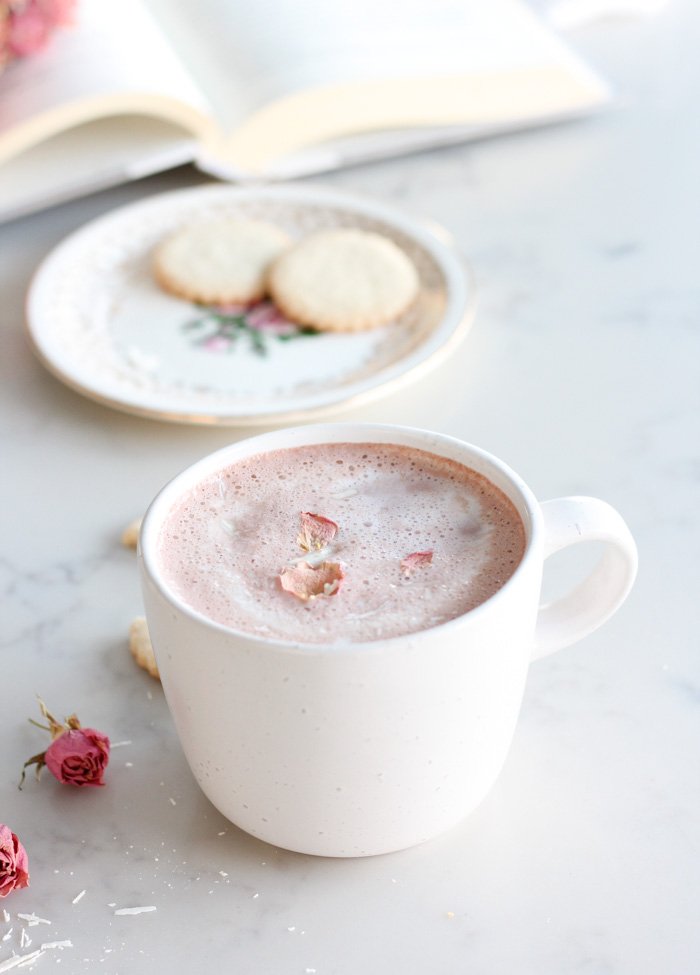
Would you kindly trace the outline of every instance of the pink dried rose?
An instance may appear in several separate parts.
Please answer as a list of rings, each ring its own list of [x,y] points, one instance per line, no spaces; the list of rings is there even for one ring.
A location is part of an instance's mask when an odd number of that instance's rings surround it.
[[[37,766],[36,773],[38,780],[42,769],[45,765],[59,782],[78,786],[104,786],[103,775],[109,760],[110,742],[108,737],[95,729],[83,728],[75,714],[68,717],[62,725],[47,710],[43,702],[39,699],[42,713],[49,723],[48,727],[43,725],[37,725],[51,732],[52,742],[46,750],[25,762],[22,778],[23,783],[27,767],[33,764]]]
[[[336,595],[340,590],[345,574],[339,563],[325,561],[319,566],[312,566],[308,562],[302,561],[284,571],[279,577],[283,589],[301,600],[309,600]]]
[[[29,886],[28,860],[26,851],[16,835],[5,824],[0,824],[0,898],[4,898],[13,891],[24,888]]]
[[[0,48],[0,64],[21,57],[36,53],[45,47],[55,29],[72,23],[76,5],[75,0],[12,0],[0,4],[0,17],[4,20]]]
[[[41,50],[46,44],[50,35],[51,26],[44,18],[40,9],[36,3],[29,3],[13,14],[10,24],[8,46],[12,55],[23,57]]]
[[[338,525],[326,517],[313,513],[302,511],[301,516],[302,522],[301,531],[297,538],[297,542],[304,551],[310,552],[312,548],[319,550],[329,544],[335,537],[338,531]]]
[[[430,551],[413,553],[401,560],[401,567],[406,577],[410,577],[416,569],[422,568],[431,563],[434,551]]]

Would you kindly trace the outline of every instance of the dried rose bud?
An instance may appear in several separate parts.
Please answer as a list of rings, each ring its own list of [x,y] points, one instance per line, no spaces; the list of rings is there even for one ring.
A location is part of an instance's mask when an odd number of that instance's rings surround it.
[[[16,835],[6,825],[0,824],[0,898],[4,898],[13,891],[24,888],[29,886],[28,860],[26,851]]]
[[[279,577],[283,589],[301,600],[308,600],[336,595],[340,590],[345,575],[339,563],[329,562],[324,562],[316,568],[307,562],[299,562],[294,567],[286,569]]]
[[[79,786],[104,786],[103,776],[109,757],[110,743],[108,737],[93,729],[78,728],[65,731],[51,743],[45,754],[45,763],[49,770],[59,782]]]
[[[409,578],[416,569],[422,568],[431,563],[433,555],[433,550],[423,552],[417,552],[412,554],[401,560],[401,567],[406,577]]]
[[[24,778],[27,767],[33,764],[37,766],[36,773],[38,780],[42,769],[45,765],[59,782],[78,786],[104,786],[103,775],[109,760],[110,744],[108,737],[95,729],[83,728],[75,714],[67,718],[62,725],[47,710],[40,698],[41,712],[50,724],[46,729],[51,732],[52,742],[46,751],[35,756],[25,763],[20,788]]]
[[[335,537],[338,531],[337,524],[323,516],[303,511],[301,512],[302,524],[301,531],[297,538],[297,542],[303,550],[309,552],[313,548],[320,550],[331,542]]]

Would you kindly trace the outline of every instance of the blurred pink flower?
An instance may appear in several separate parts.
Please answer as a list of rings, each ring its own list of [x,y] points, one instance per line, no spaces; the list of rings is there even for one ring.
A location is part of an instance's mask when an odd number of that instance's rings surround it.
[[[30,55],[44,47],[50,34],[51,26],[47,21],[36,3],[29,3],[24,9],[12,15],[9,28],[8,46],[12,55],[19,57]]]
[[[55,28],[69,24],[73,21],[73,17],[76,6],[75,0],[10,0],[0,1],[0,17],[2,24],[0,31],[0,64],[17,57],[22,57],[33,54],[45,47]]]
[[[51,19],[56,26],[64,26],[73,22],[77,4],[75,0],[39,0],[40,6]]]

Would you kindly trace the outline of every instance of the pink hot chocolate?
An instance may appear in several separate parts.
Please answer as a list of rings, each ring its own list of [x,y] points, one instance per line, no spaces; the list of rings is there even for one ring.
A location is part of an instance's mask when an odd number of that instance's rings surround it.
[[[466,613],[493,595],[514,573],[525,549],[525,529],[514,506],[494,484],[464,465],[418,449],[396,445],[344,443],[306,446],[272,451],[237,462],[197,485],[174,505],[160,533],[158,555],[164,578],[177,597],[202,615],[235,630],[291,642],[325,644],[368,642],[428,629]],[[298,566],[307,577],[306,564],[320,571],[325,563],[339,567],[343,585],[313,586],[311,598],[300,598],[287,583]],[[310,512],[319,535],[309,546],[300,544],[310,533]]]

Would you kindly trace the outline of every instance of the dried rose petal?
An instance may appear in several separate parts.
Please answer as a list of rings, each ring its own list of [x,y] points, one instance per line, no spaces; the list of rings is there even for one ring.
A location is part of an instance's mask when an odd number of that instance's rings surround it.
[[[433,550],[423,552],[417,552],[412,554],[401,560],[401,567],[406,577],[409,577],[416,569],[424,567],[432,562]]]
[[[331,562],[324,562],[316,568],[307,562],[299,562],[293,567],[286,569],[279,577],[283,589],[301,600],[307,600],[332,596],[339,592],[345,575],[339,563]]]
[[[304,551],[311,551],[312,547],[320,550],[336,537],[338,530],[337,524],[323,516],[303,511],[301,512],[302,524],[301,531],[297,538],[298,543]]]

